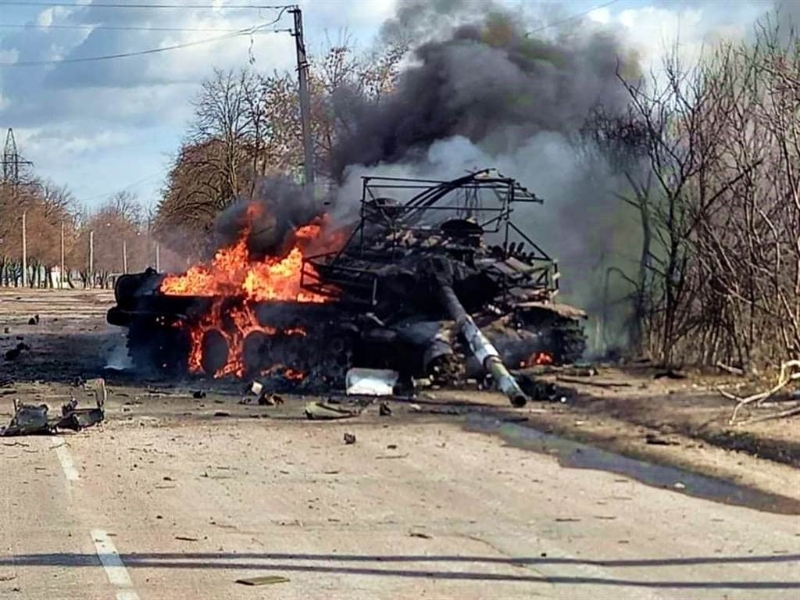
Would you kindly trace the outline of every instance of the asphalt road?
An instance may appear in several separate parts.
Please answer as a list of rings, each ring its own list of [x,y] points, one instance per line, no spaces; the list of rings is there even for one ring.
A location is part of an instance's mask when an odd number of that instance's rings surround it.
[[[406,422],[392,418],[329,422],[256,418],[174,419],[141,416],[133,405],[100,428],[58,437],[0,439],[0,500],[5,512],[0,524],[0,597],[41,599],[62,598],[102,599],[396,598],[797,598],[800,594],[800,519],[694,498],[606,472],[564,468],[552,457],[508,446],[492,435],[468,432],[452,421]],[[237,578],[281,576],[289,580],[252,587],[236,583]],[[356,444],[343,443],[344,432],[356,434]]]

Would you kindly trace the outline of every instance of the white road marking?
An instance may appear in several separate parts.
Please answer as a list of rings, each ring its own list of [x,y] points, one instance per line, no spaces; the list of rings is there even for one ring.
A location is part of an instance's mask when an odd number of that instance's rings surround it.
[[[80,477],[67,447],[64,442],[63,438],[56,438],[53,443],[57,456],[61,464],[65,476],[68,481],[78,481]]]
[[[91,535],[96,548],[96,552],[110,583],[119,589],[116,595],[117,600],[139,600],[138,594],[134,591],[132,581],[113,543],[107,533],[102,530],[92,530]]]

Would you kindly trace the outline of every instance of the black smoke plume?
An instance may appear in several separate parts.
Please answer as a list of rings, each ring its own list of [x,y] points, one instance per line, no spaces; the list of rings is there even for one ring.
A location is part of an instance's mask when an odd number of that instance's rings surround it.
[[[636,68],[613,35],[603,31],[585,32],[546,40],[526,35],[525,28],[508,12],[472,2],[444,2],[440,0],[425,8],[417,1],[402,3],[397,17],[383,27],[385,37],[435,36],[445,30],[445,38],[426,41],[413,51],[413,63],[401,73],[394,92],[372,103],[355,94],[341,94],[337,109],[349,125],[335,146],[331,163],[334,178],[341,181],[349,165],[371,165],[422,160],[432,143],[460,135],[494,154],[513,152],[538,132],[577,132],[597,105],[611,111],[624,107],[628,99],[617,77],[618,69],[629,74]]]

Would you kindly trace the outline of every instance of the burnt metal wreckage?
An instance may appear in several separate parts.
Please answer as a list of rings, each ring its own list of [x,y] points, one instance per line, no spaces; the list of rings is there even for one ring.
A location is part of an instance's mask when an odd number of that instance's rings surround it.
[[[76,399],[72,397],[61,406],[60,414],[52,415],[47,404],[31,405],[14,400],[14,414],[8,425],[0,427],[0,437],[50,434],[54,434],[62,430],[69,430],[77,432],[101,423],[105,420],[105,403],[108,396],[104,379],[95,379],[84,383],[83,387],[93,389],[95,398],[95,407],[79,407]]]
[[[587,313],[558,301],[559,275],[557,262],[536,244],[514,220],[515,210],[544,201],[512,179],[487,168],[450,181],[363,177],[360,218],[341,249],[303,259],[301,288],[332,300],[324,303],[273,301],[251,307],[261,325],[277,333],[251,332],[243,341],[242,357],[247,375],[257,375],[277,363],[306,374],[295,385],[307,390],[343,387],[348,369],[355,367],[397,370],[404,382],[423,377],[447,386],[472,378],[493,383],[517,406],[524,405],[528,398],[510,372],[540,359],[559,366],[579,361],[587,345],[582,323]],[[120,277],[115,288],[116,305],[108,311],[108,323],[128,328],[128,348],[135,365],[174,373],[186,369],[190,343],[186,325],[203,318],[217,298],[167,295],[158,290],[164,276],[149,268],[143,273]],[[226,336],[212,330],[203,339],[203,371],[212,375],[227,360]],[[228,311],[242,305],[244,297],[224,298]],[[283,336],[280,332],[302,326],[305,336]]]

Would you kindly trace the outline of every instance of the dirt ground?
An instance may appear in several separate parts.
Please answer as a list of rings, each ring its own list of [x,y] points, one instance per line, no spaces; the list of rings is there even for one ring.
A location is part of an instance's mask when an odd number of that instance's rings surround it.
[[[389,399],[390,416],[380,416],[378,406],[337,398],[343,408],[364,410],[358,417],[334,422],[308,421],[303,406],[317,398],[289,396],[277,407],[242,404],[240,382],[150,380],[103,367],[121,361],[124,337],[104,322],[111,292],[0,291],[1,353],[23,342],[29,346],[16,360],[0,362],[0,422],[11,418],[13,398],[57,407],[72,395],[90,405],[92,394],[72,384],[75,378],[105,377],[109,392],[105,423],[93,429],[51,437],[0,438],[0,459],[9,471],[0,481],[0,500],[7,516],[0,524],[0,597],[58,598],[418,598],[578,598],[793,598],[800,588],[800,527],[800,479],[794,451],[765,460],[758,448],[795,448],[797,421],[765,423],[741,428],[727,426],[731,405],[709,390],[716,380],[654,381],[651,373],[608,370],[568,388],[564,402],[535,402],[514,410],[501,395],[468,391],[427,391],[412,399]],[[253,575],[286,578],[251,588],[235,581]],[[729,431],[758,441],[732,451]],[[586,384],[610,381],[622,384],[612,390]]]
[[[512,410],[499,395],[466,390],[421,392],[422,401],[448,404],[446,410],[436,409],[440,416],[457,416],[488,409],[523,417],[537,429],[593,444],[630,456],[691,469],[773,491],[786,489],[783,484],[771,485],[768,480],[780,480],[785,473],[781,465],[800,468],[800,418],[731,425],[729,421],[734,404],[717,393],[718,386],[743,395],[754,389],[748,381],[728,375],[690,374],[687,379],[654,378],[658,371],[648,366],[617,367],[598,366],[591,378],[566,372],[537,375],[541,380],[553,382],[563,391],[555,402],[535,402],[520,410]],[[113,292],[89,290],[60,291],[0,289],[0,354],[22,342],[30,346],[17,360],[0,362],[0,380],[5,376],[16,384],[0,392],[8,395],[22,383],[39,382],[37,397],[58,396],[69,392],[64,386],[77,378],[104,377],[111,386],[127,386],[135,396],[141,388],[173,397],[197,387],[237,395],[241,385],[233,382],[147,380],[133,374],[106,369],[107,365],[125,362],[124,331],[106,324],[104,315],[113,302]],[[745,416],[776,410],[773,404],[741,414]],[[762,463],[752,458],[767,458],[771,462]],[[38,316],[38,324],[28,323]]]

